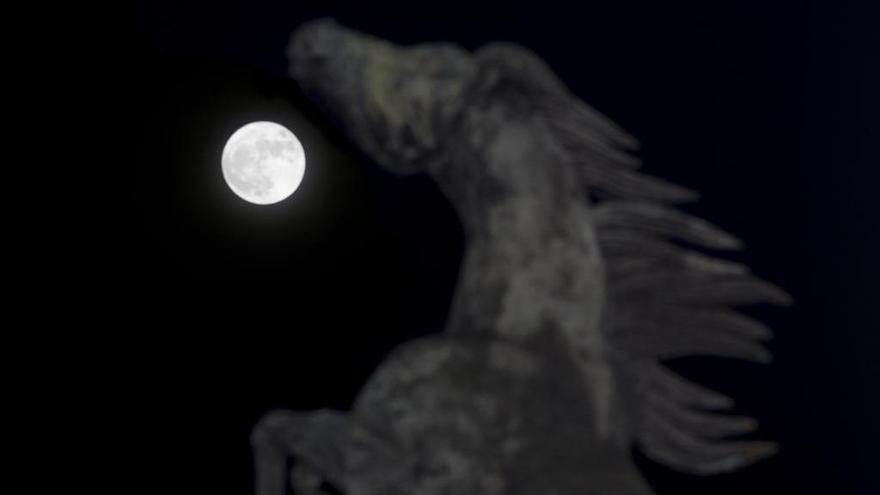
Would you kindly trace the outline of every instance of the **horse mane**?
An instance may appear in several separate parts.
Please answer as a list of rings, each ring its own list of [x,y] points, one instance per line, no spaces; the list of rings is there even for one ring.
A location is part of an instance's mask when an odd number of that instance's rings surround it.
[[[505,86],[527,103],[531,112],[541,120],[555,138],[568,166],[576,167],[584,188],[584,202],[592,198],[596,232],[605,268],[606,298],[602,319],[615,377],[615,404],[619,413],[619,428],[653,461],[693,474],[712,474],[736,469],[773,454],[776,447],[770,442],[729,438],[750,434],[758,428],[755,419],[722,413],[733,405],[732,399],[681,377],[663,364],[666,359],[694,355],[736,358],[767,363],[771,356],[759,342],[772,334],[767,327],[731,308],[755,303],[790,304],[788,294],[751,274],[748,267],[703,253],[699,250],[731,251],[743,248],[742,242],[706,221],[683,212],[676,205],[698,199],[695,191],[640,172],[641,161],[632,154],[639,146],[635,138],[570,92],[537,55],[518,45],[494,42],[476,52],[485,85]]]

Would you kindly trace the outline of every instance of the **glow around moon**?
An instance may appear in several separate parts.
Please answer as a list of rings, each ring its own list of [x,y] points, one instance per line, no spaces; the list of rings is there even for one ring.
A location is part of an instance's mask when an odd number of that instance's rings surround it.
[[[277,123],[262,121],[246,124],[230,136],[223,150],[221,162],[223,177],[230,188],[236,195],[249,202],[262,205],[277,203],[288,197],[299,187],[305,173],[305,155],[301,143],[291,131]]]

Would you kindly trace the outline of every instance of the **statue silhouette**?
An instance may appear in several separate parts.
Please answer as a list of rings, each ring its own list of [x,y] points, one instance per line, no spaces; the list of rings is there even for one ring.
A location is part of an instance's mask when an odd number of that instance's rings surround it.
[[[382,167],[399,174],[425,173],[435,180],[454,207],[464,227],[467,247],[445,332],[402,344],[382,363],[359,394],[351,411],[269,412],[253,430],[257,495],[282,495],[291,483],[295,493],[323,493],[331,489],[354,495],[427,494],[596,494],[639,495],[653,493],[634,464],[631,451],[634,445],[653,460],[686,473],[713,474],[735,470],[773,454],[776,446],[769,442],[736,438],[757,430],[754,419],[726,414],[732,399],[684,379],[663,365],[664,359],[690,355],[720,356],[767,362],[771,356],[758,342],[770,335],[768,328],[730,308],[757,303],[788,304],[787,294],[752,275],[745,266],[706,255],[694,249],[736,250],[742,242],[708,223],[676,209],[674,205],[696,199],[694,191],[643,174],[632,154],[637,140],[570,93],[535,54],[514,44],[492,43],[471,54],[451,44],[437,43],[400,47],[322,19],[299,27],[289,44],[290,73],[359,147]]]

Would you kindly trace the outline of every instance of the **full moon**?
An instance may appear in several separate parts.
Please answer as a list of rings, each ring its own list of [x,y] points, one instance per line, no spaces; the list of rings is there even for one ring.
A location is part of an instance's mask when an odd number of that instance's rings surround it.
[[[303,178],[305,170],[305,157],[303,148],[300,142],[292,132],[283,126],[273,122],[261,121],[247,124],[232,134],[226,143],[222,153],[221,166],[224,179],[232,191],[241,198],[251,203],[265,205],[279,202],[290,196],[299,186]]]

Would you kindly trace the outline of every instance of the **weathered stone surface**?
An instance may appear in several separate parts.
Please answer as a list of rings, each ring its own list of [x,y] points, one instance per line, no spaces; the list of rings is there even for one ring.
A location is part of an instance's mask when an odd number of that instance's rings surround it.
[[[537,56],[519,46],[493,43],[472,54],[443,42],[402,48],[323,20],[299,28],[290,45],[291,74],[375,162],[396,174],[426,173],[436,181],[459,213],[468,243],[446,332],[402,345],[387,358],[362,390],[351,413],[272,414],[255,429],[258,495],[283,495],[279,460],[289,455],[308,468],[292,481],[302,493],[314,493],[312,470],[341,490],[354,495],[421,494],[651,494],[629,456],[634,444],[655,460],[683,471],[707,474],[733,470],[773,453],[771,443],[725,439],[755,430],[755,421],[704,410],[731,407],[730,399],[687,381],[661,366],[662,357],[692,354],[723,355],[763,361],[768,356],[755,340],[768,334],[762,326],[723,307],[748,302],[786,302],[787,296],[739,266],[685,249],[681,243],[720,249],[738,249],[739,241],[705,222],[676,211],[671,205],[694,198],[693,192],[637,172],[639,163],[624,150],[637,146],[633,138],[568,92]]]

